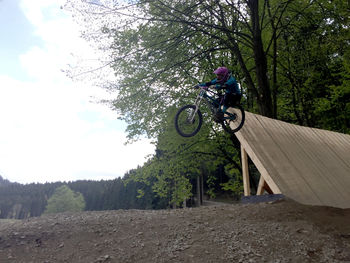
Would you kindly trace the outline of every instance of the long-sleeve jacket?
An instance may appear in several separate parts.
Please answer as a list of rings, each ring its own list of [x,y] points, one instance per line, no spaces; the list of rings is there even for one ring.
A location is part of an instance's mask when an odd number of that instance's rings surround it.
[[[221,84],[217,82],[219,81],[216,79],[214,79],[209,82],[203,83],[199,85],[203,86],[208,86],[215,85],[215,88],[218,90],[224,89],[226,93],[233,94],[241,95],[241,91],[235,78],[234,78],[231,74],[228,79],[225,83]]]

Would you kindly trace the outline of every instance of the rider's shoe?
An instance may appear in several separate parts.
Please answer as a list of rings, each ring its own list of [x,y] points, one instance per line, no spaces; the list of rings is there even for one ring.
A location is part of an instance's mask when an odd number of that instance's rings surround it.
[[[224,113],[222,111],[218,111],[215,115],[215,120],[216,122],[220,122],[224,121]]]
[[[220,123],[221,121],[220,120],[216,118],[216,117],[215,115],[213,119],[216,123]]]

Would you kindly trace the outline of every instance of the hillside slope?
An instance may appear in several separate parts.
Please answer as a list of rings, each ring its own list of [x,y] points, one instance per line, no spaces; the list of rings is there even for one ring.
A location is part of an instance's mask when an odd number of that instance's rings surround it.
[[[227,205],[183,209],[154,211],[126,210],[96,212],[68,213],[31,218],[21,221],[0,221],[0,262],[150,262],[350,262],[350,209],[345,210],[326,207],[317,207],[301,205],[288,200],[271,203]]]

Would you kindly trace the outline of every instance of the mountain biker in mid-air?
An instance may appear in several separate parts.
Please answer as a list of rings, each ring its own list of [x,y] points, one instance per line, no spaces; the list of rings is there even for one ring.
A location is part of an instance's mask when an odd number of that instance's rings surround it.
[[[197,87],[199,86],[208,88],[210,86],[214,86],[216,90],[226,90],[223,99],[223,107],[222,111],[218,111],[216,118],[217,117],[221,121],[224,117],[224,113],[226,113],[227,108],[235,105],[240,102],[242,96],[241,91],[236,80],[229,71],[226,67],[219,67],[213,72],[216,76],[216,78],[208,82],[199,84],[198,83]]]
[[[230,73],[226,67],[219,67],[212,73],[216,74],[216,78],[208,82],[196,85],[195,88],[200,89],[194,103],[182,106],[176,113],[174,120],[176,130],[182,137],[191,137],[198,133],[203,123],[203,116],[199,108],[201,102],[204,101],[206,103],[215,122],[221,125],[223,130],[230,134],[232,134],[238,131],[243,127],[245,119],[245,112],[240,102],[242,95],[239,85],[234,77]],[[213,87],[217,90],[224,90],[226,94],[222,95],[221,93],[211,91],[207,92],[209,87]],[[230,111],[226,110],[230,107]]]

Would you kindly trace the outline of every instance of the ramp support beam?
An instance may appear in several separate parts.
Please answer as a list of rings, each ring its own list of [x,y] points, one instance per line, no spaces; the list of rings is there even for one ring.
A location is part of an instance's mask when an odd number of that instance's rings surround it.
[[[254,163],[258,168],[261,174],[259,182],[258,189],[256,194],[258,195],[262,195],[263,194],[265,190],[270,194],[281,194],[281,191],[273,181],[272,179],[264,168],[260,163],[256,163],[253,161]],[[249,196],[251,195],[250,186],[250,181],[248,165],[248,155],[242,143],[241,144],[241,154],[242,168],[243,180],[244,192],[244,196]],[[253,158],[253,160],[256,159],[257,158]],[[267,182],[269,181],[270,183]]]
[[[244,192],[244,196],[250,196],[250,185],[249,176],[248,161],[248,157],[246,152],[243,146],[241,144],[241,156],[242,168],[243,178]]]

